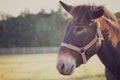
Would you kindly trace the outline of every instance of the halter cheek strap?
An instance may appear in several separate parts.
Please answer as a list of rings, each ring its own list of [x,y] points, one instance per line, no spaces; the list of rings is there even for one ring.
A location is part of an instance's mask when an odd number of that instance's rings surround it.
[[[101,42],[102,39],[103,41],[103,37],[100,29],[100,24],[101,23],[97,22],[97,34],[96,34],[94,39],[88,44],[85,46],[81,48],[75,46],[67,43],[62,42],[61,45],[62,46],[66,47],[75,51],[76,51],[81,54],[84,65],[87,61],[87,59],[85,54],[87,50],[91,47],[98,41],[100,46]]]

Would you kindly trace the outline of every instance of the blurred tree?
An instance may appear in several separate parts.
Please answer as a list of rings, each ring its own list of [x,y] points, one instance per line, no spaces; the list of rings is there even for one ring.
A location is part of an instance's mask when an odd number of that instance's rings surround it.
[[[119,24],[120,22],[120,12],[115,13],[116,17],[117,16]]]
[[[114,14],[117,16],[115,17],[120,18],[120,12],[118,12]]]
[[[24,17],[25,16],[30,14],[30,13],[29,9],[24,9],[24,11],[19,14]]]
[[[0,12],[0,20],[6,20],[13,17],[12,15],[2,12]]]
[[[31,14],[29,10],[27,10],[27,9],[22,12],[21,13],[18,17],[11,17],[6,20],[0,21],[0,37],[1,35],[0,43],[1,43],[0,47],[30,47],[47,46],[58,46],[60,43],[62,39],[62,35],[64,27],[68,21],[69,20],[66,16],[66,13],[65,16],[61,9],[61,7],[56,11],[51,10],[51,12],[47,14],[43,8],[38,14]]]

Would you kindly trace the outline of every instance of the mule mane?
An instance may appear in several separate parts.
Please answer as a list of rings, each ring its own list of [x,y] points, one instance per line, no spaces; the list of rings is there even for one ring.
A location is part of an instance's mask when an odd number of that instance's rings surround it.
[[[105,29],[108,31],[109,35],[108,33],[109,40],[111,40],[112,44],[114,47],[117,46],[117,45],[120,40],[120,26],[117,19],[115,15],[106,8],[103,6],[97,6],[93,4],[94,5],[82,5],[74,7],[71,11],[71,12],[73,15],[74,16],[73,21],[82,23],[86,21],[89,21],[90,19],[90,14],[97,9],[101,9],[101,7],[104,11],[104,15],[100,18],[103,19],[105,21],[108,26],[107,25]]]
[[[111,41],[113,46],[116,47],[118,43],[120,40],[120,26],[118,21],[115,15],[106,8],[102,6],[100,7],[103,8],[104,12],[104,16],[102,17],[106,22],[106,23],[109,25],[105,27],[107,28],[105,28],[108,32],[108,37],[110,41]]]

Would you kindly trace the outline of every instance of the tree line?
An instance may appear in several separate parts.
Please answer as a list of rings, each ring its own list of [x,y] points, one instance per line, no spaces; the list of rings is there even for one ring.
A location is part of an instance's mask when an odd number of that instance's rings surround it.
[[[69,19],[68,17],[67,19],[67,14],[62,11],[60,7],[57,11],[50,10],[52,11],[50,13],[46,13],[44,9],[42,9],[39,13],[35,14],[30,13],[29,10],[27,10],[23,12],[17,17],[8,17],[7,19],[0,21],[0,47],[31,47],[49,46],[58,46],[60,43],[62,39],[63,31],[64,27],[68,21]]]
[[[10,16],[10,15],[6,18],[0,21],[0,46],[1,48],[16,47],[34,47],[51,46],[59,46],[62,40],[63,36],[63,34],[65,26],[68,22],[70,18],[67,15],[67,13],[63,12],[61,8],[61,7],[56,11],[51,10],[51,12],[47,14],[43,8],[39,13],[35,14],[30,13],[29,10],[27,10],[21,13],[19,16],[15,17]],[[116,13],[117,17],[119,17],[120,19],[120,13]]]

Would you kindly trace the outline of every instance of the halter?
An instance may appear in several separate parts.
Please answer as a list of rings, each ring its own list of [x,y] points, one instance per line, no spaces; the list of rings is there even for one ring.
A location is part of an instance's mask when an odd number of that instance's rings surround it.
[[[100,46],[101,44],[101,40],[103,40],[103,38],[100,28],[100,24],[101,23],[97,22],[97,32],[94,38],[95,39],[93,39],[85,46],[80,48],[70,44],[62,42],[61,45],[62,46],[66,47],[73,50],[79,52],[77,53],[81,54],[83,62],[84,65],[87,61],[86,55],[85,54],[87,50],[91,47],[98,41]]]

